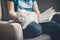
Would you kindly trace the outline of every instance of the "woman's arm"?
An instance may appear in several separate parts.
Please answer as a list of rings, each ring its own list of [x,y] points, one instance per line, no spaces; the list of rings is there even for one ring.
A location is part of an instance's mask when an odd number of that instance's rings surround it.
[[[16,15],[17,14],[14,10],[14,2],[10,1],[7,1],[7,5],[9,14],[9,16],[15,20],[17,20]]]
[[[40,14],[40,13],[37,2],[36,3],[35,1],[33,6],[34,10],[39,18]]]

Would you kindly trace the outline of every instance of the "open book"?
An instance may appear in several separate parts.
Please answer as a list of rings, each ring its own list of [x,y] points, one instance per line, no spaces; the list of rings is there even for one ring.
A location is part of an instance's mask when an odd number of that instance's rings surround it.
[[[41,14],[40,18],[39,19],[39,23],[50,22],[55,14],[56,14],[55,9],[53,9],[52,7],[48,9],[42,13]]]

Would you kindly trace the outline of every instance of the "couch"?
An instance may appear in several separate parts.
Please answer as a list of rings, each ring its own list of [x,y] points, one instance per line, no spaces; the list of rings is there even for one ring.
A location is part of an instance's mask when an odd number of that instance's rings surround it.
[[[34,38],[26,39],[23,38],[23,32],[20,24],[18,23],[12,22],[14,23],[9,23],[9,21],[6,21],[9,19],[8,14],[7,5],[6,4],[6,0],[0,0],[0,13],[1,11],[0,16],[0,40],[51,40],[51,38],[49,34],[43,34],[38,37]]]

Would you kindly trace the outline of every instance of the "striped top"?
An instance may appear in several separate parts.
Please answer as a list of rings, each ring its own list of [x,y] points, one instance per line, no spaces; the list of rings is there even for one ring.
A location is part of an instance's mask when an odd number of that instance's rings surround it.
[[[17,13],[18,6],[20,9],[24,9],[28,11],[32,11],[30,12],[35,11],[33,9],[33,5],[35,1],[36,3],[36,0],[8,0],[14,2],[14,8]]]
[[[19,0],[19,7],[20,9],[24,9],[28,11],[32,11],[30,12],[35,11],[33,9],[33,5],[35,1],[36,3],[36,0]]]

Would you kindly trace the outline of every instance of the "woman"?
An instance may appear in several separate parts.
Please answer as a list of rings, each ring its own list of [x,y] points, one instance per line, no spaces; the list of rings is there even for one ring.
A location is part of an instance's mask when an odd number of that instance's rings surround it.
[[[22,12],[21,11],[21,9],[25,9],[27,12],[35,12],[37,16],[37,19],[40,15],[40,12],[38,8],[36,0],[8,0],[7,5],[8,3],[8,9],[10,17],[16,21],[18,21],[17,17],[16,16],[17,12]],[[34,21],[33,20],[30,24],[29,23],[25,29],[23,29],[23,37],[26,38],[33,38],[39,36],[42,32],[42,28],[39,24]],[[19,11],[17,11],[17,10],[18,10]],[[25,14],[25,13],[24,12],[24,14]],[[28,14],[29,14],[30,13],[28,13]],[[26,37],[26,35],[27,35],[27,36]]]

